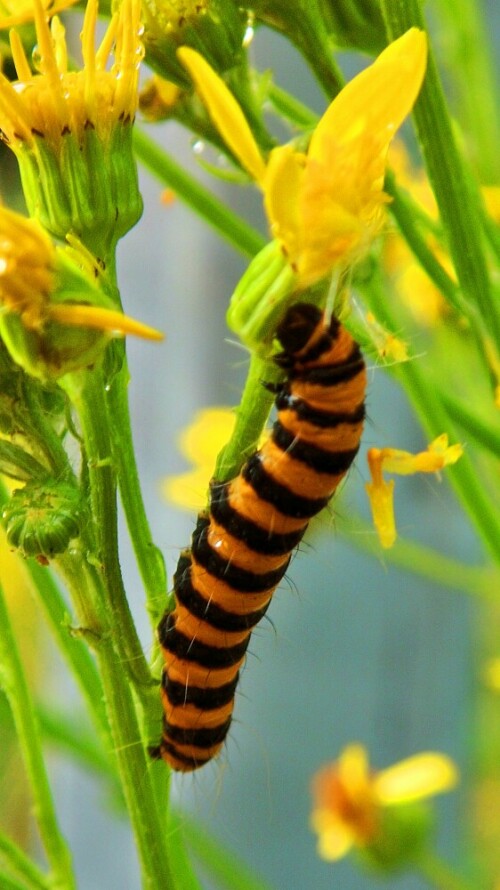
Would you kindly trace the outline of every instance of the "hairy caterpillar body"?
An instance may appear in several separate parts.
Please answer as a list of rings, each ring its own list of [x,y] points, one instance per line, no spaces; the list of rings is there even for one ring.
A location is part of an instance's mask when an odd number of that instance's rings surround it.
[[[175,770],[194,771],[217,755],[224,743],[231,721],[238,678],[253,627],[261,620],[310,519],[327,505],[358,451],[365,413],[366,368],[358,345],[334,316],[327,327],[320,309],[301,302],[290,308],[276,332],[283,350],[275,359],[287,374],[287,379],[277,387],[276,404],[278,415],[269,440],[251,456],[237,477],[227,483],[212,482],[209,511],[199,516],[190,549],[181,554],[174,578],[175,608],[164,615],[157,630],[166,665],[162,676],[163,734],[154,756],[161,757]]]

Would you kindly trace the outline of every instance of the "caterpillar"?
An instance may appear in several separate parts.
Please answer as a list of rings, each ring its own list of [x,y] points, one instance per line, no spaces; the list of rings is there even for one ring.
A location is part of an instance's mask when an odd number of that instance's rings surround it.
[[[277,416],[270,438],[250,457],[237,477],[226,483],[211,482],[209,511],[199,515],[190,548],[181,554],[174,577],[175,609],[165,612],[157,631],[165,662],[161,685],[164,714],[161,743],[151,753],[179,771],[193,771],[211,760],[222,749],[231,721],[238,678],[252,630],[266,612],[274,590],[285,573],[292,554],[306,530],[309,520],[327,505],[358,451],[365,413],[366,368],[358,345],[334,316],[327,327],[322,312],[311,304],[297,303],[288,310],[276,332],[283,351],[274,359],[286,373],[286,380],[275,387]]]

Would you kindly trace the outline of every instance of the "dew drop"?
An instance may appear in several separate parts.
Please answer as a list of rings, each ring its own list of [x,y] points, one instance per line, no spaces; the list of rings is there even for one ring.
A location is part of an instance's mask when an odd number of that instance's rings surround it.
[[[205,150],[205,144],[203,140],[199,139],[196,139],[192,144],[192,150],[195,155],[201,155]]]

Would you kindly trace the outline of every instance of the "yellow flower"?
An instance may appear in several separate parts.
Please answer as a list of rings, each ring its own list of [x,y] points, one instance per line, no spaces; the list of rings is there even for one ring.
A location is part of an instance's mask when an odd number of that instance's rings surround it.
[[[325,277],[335,268],[351,265],[382,227],[387,196],[382,192],[388,146],[397,129],[411,109],[418,94],[425,71],[427,47],[425,33],[413,28],[384,50],[377,60],[349,83],[331,103],[312,135],[307,154],[286,145],[272,150],[266,165],[244,115],[224,83],[199,54],[186,46],[178,50],[178,56],[188,70],[213,121],[230,149],[261,188],[272,234],[278,241],[297,278],[298,287],[305,288]]]
[[[84,67],[82,71],[68,71],[68,55],[64,28],[57,16],[53,19],[49,30],[41,0],[32,0],[37,32],[38,73],[33,75],[17,31],[11,32],[11,49],[19,81],[12,85],[4,75],[0,73],[0,110],[4,139],[15,150],[21,150],[25,145],[34,149],[37,136],[42,137],[51,149],[58,153],[67,134],[72,133],[80,142],[88,128],[97,128],[101,138],[109,137],[113,126],[118,121],[125,122],[133,119],[137,105],[138,66],[144,52],[139,38],[140,24],[140,0],[123,0],[119,12],[114,15],[97,51],[94,47],[98,0],[88,0],[81,39]],[[114,43],[114,62],[110,70],[105,69]]]
[[[383,477],[383,471],[401,475],[411,475],[418,472],[433,473],[455,463],[463,455],[463,447],[459,444],[449,446],[447,434],[442,434],[429,444],[427,450],[416,454],[391,448],[370,448],[367,457],[372,481],[365,486],[368,494],[374,523],[382,547],[389,548],[394,544],[396,537],[393,500],[394,481],[386,482]]]
[[[212,475],[218,453],[229,439],[233,429],[236,417],[234,409],[227,407],[211,407],[197,411],[190,425],[181,432],[179,439],[179,449],[189,462],[193,464],[193,468],[185,473],[165,478],[162,484],[162,492],[171,503],[183,509],[201,511],[206,505],[209,481]]]
[[[344,749],[337,761],[322,768],[315,774],[312,784],[313,806],[310,825],[318,835],[318,853],[324,860],[335,861],[344,856],[354,847],[366,847],[376,842],[383,831],[383,816],[385,808],[399,806],[425,799],[452,789],[458,781],[457,768],[446,755],[432,752],[424,752],[404,760],[380,772],[375,772],[370,768],[366,750],[362,745],[352,744]]]
[[[25,328],[34,331],[42,331],[45,325],[51,322],[77,327],[86,327],[123,334],[131,334],[152,339],[162,339],[161,333],[116,311],[97,305],[90,305],[90,299],[99,293],[94,289],[79,272],[78,267],[74,267],[81,290],[80,295],[81,303],[76,302],[72,293],[72,299],[64,302],[65,291],[72,265],[63,250],[55,248],[50,238],[39,223],[0,206],[0,318],[11,312],[19,316]],[[68,256],[76,256],[74,248]],[[74,289],[74,282],[72,276],[70,282]]]

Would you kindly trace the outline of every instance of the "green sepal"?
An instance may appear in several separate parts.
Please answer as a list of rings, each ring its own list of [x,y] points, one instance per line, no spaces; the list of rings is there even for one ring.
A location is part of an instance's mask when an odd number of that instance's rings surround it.
[[[369,869],[379,873],[388,874],[410,868],[415,861],[419,859],[427,849],[435,827],[434,810],[427,802],[414,802],[416,803],[388,806],[381,809],[379,827],[375,838],[358,849],[356,854]]]
[[[387,38],[385,25],[379,4],[373,0],[320,0],[320,5],[328,31],[336,45],[341,48],[357,50],[375,55],[382,51],[387,44]]]
[[[28,482],[23,489],[16,490],[4,507],[2,515],[9,545],[18,549],[24,557],[43,557],[50,559],[66,551],[71,540],[79,535],[80,530],[81,510],[80,493],[74,485],[56,480],[46,479],[40,482]]]
[[[132,148],[132,121],[113,122],[107,139],[91,127],[86,128],[81,142],[70,131],[63,136],[58,153],[41,137],[34,136],[35,149],[24,148],[17,151],[24,194],[30,215],[36,218],[55,237],[64,240],[69,231],[74,234],[98,257],[107,256],[120,238],[134,226],[142,214],[142,199],[139,191],[137,169]]]
[[[0,439],[0,474],[18,481],[26,482],[32,479],[41,479],[47,475],[47,469],[41,464],[29,453],[19,446],[6,440]]]
[[[147,62],[162,76],[185,88],[191,89],[192,85],[185,69],[177,59],[176,53],[179,46],[188,46],[198,51],[218,73],[222,74],[240,63],[243,57],[243,43],[247,22],[247,12],[231,0],[207,0],[206,8],[181,15],[174,20],[171,3],[166,4],[167,8],[163,11],[161,0],[144,0],[143,9],[145,29],[144,34]]]
[[[232,295],[226,318],[229,328],[238,335],[242,342],[252,351],[264,357],[271,352],[274,334],[278,324],[296,290],[296,277],[283,254],[279,242],[275,240],[264,247],[251,262]]]

